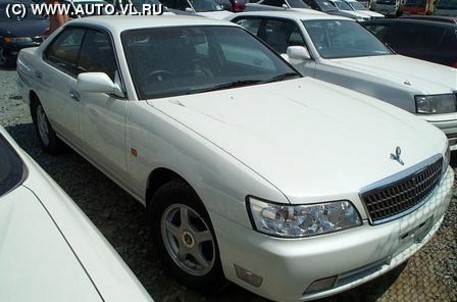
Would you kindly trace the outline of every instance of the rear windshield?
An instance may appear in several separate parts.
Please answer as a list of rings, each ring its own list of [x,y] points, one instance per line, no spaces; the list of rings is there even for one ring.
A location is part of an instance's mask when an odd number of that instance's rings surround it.
[[[21,183],[24,173],[24,168],[23,164],[21,160],[17,154],[7,142],[5,138],[0,134],[0,196],[2,196],[6,193],[13,189]]]

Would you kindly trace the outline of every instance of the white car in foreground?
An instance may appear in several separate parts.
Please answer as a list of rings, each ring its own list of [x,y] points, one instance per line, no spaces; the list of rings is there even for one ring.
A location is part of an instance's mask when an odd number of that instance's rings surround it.
[[[334,294],[356,286],[385,273],[408,259],[427,242],[439,228],[451,197],[454,174],[449,165],[448,141],[441,131],[408,113],[362,94],[308,77],[304,78],[264,44],[233,23],[194,17],[163,16],[158,18],[138,17],[97,17],[69,22],[38,48],[20,51],[18,62],[19,83],[24,99],[28,101],[44,150],[56,152],[62,139],[146,206],[155,246],[175,277],[188,286],[204,291],[216,290],[226,282],[225,278],[259,295],[278,301],[309,300]]]
[[[75,204],[49,176],[18,146],[4,129],[0,125],[0,291],[0,301],[12,301],[19,302],[38,301],[55,302],[70,301],[79,302],[128,301],[149,302],[153,301],[130,270],[103,236]]]
[[[457,150],[457,69],[395,54],[371,33],[354,21],[341,17],[325,15],[308,15],[291,12],[247,12],[235,15],[229,20],[241,25],[263,40],[279,53],[289,54],[289,61],[303,74],[363,93],[392,104],[410,112],[440,128],[448,136],[451,150]]]

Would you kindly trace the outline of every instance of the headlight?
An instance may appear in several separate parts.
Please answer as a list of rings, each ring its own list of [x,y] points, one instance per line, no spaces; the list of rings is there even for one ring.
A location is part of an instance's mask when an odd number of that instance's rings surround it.
[[[451,157],[451,153],[449,143],[447,143],[447,148],[445,152],[444,160],[443,167],[444,165],[443,173],[445,173],[449,164],[450,164]]]
[[[415,95],[416,109],[416,113],[432,114],[439,113],[448,113],[455,112],[457,107],[456,102],[456,96],[452,94],[445,94],[441,95],[416,96]]]
[[[6,43],[29,43],[33,41],[32,38],[28,37],[5,37],[3,38]]]
[[[262,201],[252,197],[248,197],[248,207],[254,228],[258,231],[266,234],[283,237],[303,237],[317,235],[346,229],[358,226],[362,224],[360,216],[354,206],[348,201],[336,201],[332,202],[308,205],[298,205],[294,206],[281,204],[275,204]]]

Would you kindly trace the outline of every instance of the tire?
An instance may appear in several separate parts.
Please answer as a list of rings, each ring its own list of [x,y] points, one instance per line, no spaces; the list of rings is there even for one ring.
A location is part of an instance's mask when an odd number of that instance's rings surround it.
[[[148,214],[150,231],[152,231],[153,241],[157,247],[166,269],[180,282],[190,288],[207,294],[211,294],[222,290],[228,283],[223,275],[216,238],[208,214],[199,198],[189,185],[182,181],[172,181],[159,188],[152,198]]]
[[[6,51],[1,45],[0,48],[0,67],[7,67],[9,66],[11,62],[10,58],[6,55]]]
[[[50,123],[49,122],[43,107],[39,101],[32,101],[31,111],[32,117],[38,136],[39,141],[41,146],[44,151],[50,154],[58,154],[63,152],[65,145],[57,136]]]

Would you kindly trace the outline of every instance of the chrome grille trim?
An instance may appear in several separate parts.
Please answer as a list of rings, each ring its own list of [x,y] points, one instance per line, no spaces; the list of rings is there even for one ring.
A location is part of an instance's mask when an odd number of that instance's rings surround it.
[[[369,218],[370,224],[379,224],[387,222],[408,214],[424,204],[429,199],[436,188],[443,174],[443,157],[440,153],[406,170],[377,182],[360,190],[359,196],[363,204]]]

